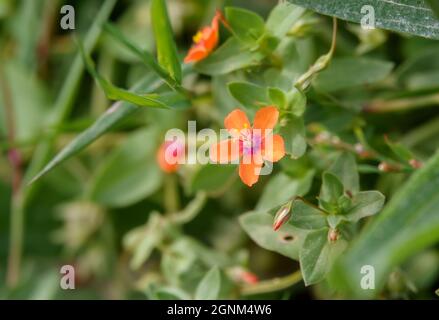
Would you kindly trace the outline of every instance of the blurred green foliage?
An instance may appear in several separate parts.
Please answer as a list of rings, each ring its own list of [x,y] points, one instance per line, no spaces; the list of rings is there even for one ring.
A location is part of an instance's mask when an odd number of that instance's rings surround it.
[[[439,23],[425,1],[400,9],[380,0],[367,2],[382,9],[375,13],[382,29],[364,30],[354,23],[339,20],[337,25],[322,13],[359,23],[362,1],[292,0],[310,10],[285,2],[226,0],[129,0],[26,1],[0,0],[0,287],[0,298],[49,299],[306,299],[356,298],[409,299],[434,298],[439,284],[439,166],[437,150],[439,146],[439,93],[439,46],[433,26]],[[235,165],[181,165],[176,173],[161,172],[155,156],[169,128],[187,129],[187,120],[197,120],[197,128],[222,129],[224,116],[237,107],[251,116],[264,105],[276,105],[281,115],[275,131],[283,137],[287,155],[274,166],[274,172],[249,188],[239,181]],[[194,65],[181,63],[192,42],[192,36],[214,16],[216,8],[222,11],[227,22],[220,27],[220,44],[211,55]],[[76,290],[62,290],[59,285],[61,265],[72,264],[76,271]],[[360,290],[362,264],[376,266],[376,290]],[[71,3],[75,10],[75,31],[60,29],[60,6]],[[392,10],[403,10],[404,21],[392,21]],[[277,221],[281,228],[272,230]]]

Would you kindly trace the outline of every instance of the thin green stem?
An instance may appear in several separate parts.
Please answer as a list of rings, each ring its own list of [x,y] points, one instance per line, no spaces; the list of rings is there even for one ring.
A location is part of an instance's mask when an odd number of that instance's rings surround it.
[[[195,197],[186,207],[186,208],[179,212],[175,213],[170,216],[170,221],[174,222],[172,223],[184,224],[189,222],[195,218],[204,206],[208,198],[205,192],[198,192]]]
[[[270,279],[271,280],[265,280],[258,283],[252,285],[248,285],[241,287],[240,291],[242,295],[252,295],[259,294],[268,293],[285,289],[292,286],[296,284],[302,280],[302,275],[300,270],[298,270],[288,276]]]
[[[333,26],[332,39],[331,46],[327,54],[320,56],[314,64],[295,82],[294,87],[295,87],[302,91],[306,90],[310,85],[312,80],[315,76],[317,74],[328,66],[331,60],[336,48],[337,36],[337,18],[333,17]]]
[[[395,112],[404,110],[421,108],[434,105],[439,104],[439,94],[434,94],[425,96],[385,100],[381,99],[373,101],[365,106],[363,109],[365,112],[376,113]]]
[[[164,185],[164,204],[166,212],[169,213],[175,212],[179,210],[180,206],[180,198],[178,188],[178,184],[176,179],[176,175],[170,174],[165,176]]]

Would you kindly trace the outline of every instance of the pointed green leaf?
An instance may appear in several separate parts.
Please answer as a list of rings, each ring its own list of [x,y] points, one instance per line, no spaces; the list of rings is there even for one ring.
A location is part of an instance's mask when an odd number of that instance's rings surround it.
[[[410,150],[403,145],[399,143],[392,142],[391,140],[386,137],[385,141],[387,145],[398,159],[400,161],[408,163],[410,160],[414,159],[414,157]]]
[[[218,299],[221,283],[221,277],[219,269],[217,267],[213,267],[210,271],[206,273],[206,274],[198,285],[196,290],[195,297],[196,300],[214,300]]]
[[[338,203],[338,199],[343,195],[344,191],[343,185],[337,177],[333,174],[329,172],[324,172],[322,176],[322,183],[319,197],[319,201],[322,207],[331,212],[336,213],[332,211],[337,209]]]
[[[352,193],[355,193],[359,191],[359,176],[356,161],[354,156],[350,153],[346,152],[342,152],[336,159],[330,168],[329,171],[336,176],[342,183],[344,187],[345,191],[348,191]]]
[[[105,93],[108,99],[113,100],[120,100],[141,106],[145,106],[159,108],[170,108],[160,100],[160,96],[157,94],[137,94],[117,87],[113,85],[101,76],[96,70],[93,62],[90,56],[85,53],[82,43],[78,40],[78,46],[84,60],[85,65],[88,70]]]
[[[236,70],[258,65],[264,56],[259,51],[251,51],[244,47],[240,41],[234,37],[230,37],[227,41],[206,58],[195,64],[195,70],[203,74],[210,75],[219,75],[229,73]]]
[[[122,33],[117,27],[108,23],[104,25],[105,30],[116,40],[122,44],[130,50],[134,55],[138,57],[143,64],[148,67],[153,71],[167,83],[171,87],[180,90],[181,86],[158,64],[152,54],[145,50],[140,49],[125,36]]]
[[[291,155],[292,158],[297,158],[301,157],[305,153],[307,146],[306,137],[306,133],[303,118],[296,116],[292,114],[287,114],[284,120],[285,122],[281,128],[279,133],[280,133],[284,140],[285,146],[285,150],[287,154]]]
[[[371,59],[369,58],[352,58],[334,58],[328,68],[319,73],[314,82],[314,85],[320,90],[327,92],[331,92],[374,83],[383,79],[389,75],[394,65],[392,62]]]
[[[178,57],[176,45],[174,39],[173,33],[169,18],[165,0],[151,0],[151,18],[157,49],[158,60],[160,65],[162,66],[177,83],[181,83],[182,73],[181,68],[181,64]]]
[[[303,277],[306,286],[319,282],[324,278],[327,270],[326,266],[328,262],[328,250],[324,250],[328,242],[328,228],[325,228],[311,232],[307,235],[300,252],[300,264]]]
[[[227,85],[230,93],[241,105],[247,108],[259,109],[262,106],[268,104],[268,98],[266,90],[262,87],[248,82],[232,82]]]
[[[399,32],[403,32],[433,39],[439,39],[439,21],[425,1],[400,0],[396,1],[382,0],[335,0],[331,1],[323,0],[288,0],[290,2],[326,15],[335,16],[343,20],[360,23],[366,14],[370,14],[371,6],[374,10],[375,27]],[[366,10],[361,8],[367,5]]]
[[[315,230],[323,228],[327,226],[326,222],[326,218],[324,214],[319,210],[309,205],[300,199],[296,199],[293,203],[292,208],[292,212],[291,217],[289,221],[292,225],[298,228],[306,230]]]
[[[268,96],[270,100],[271,104],[275,105],[276,106],[280,109],[285,109],[287,106],[288,100],[286,95],[285,92],[277,88],[272,87],[267,89]]]
[[[298,117],[302,116],[304,114],[306,106],[307,100],[306,95],[301,91],[294,87],[287,95],[290,102],[290,109],[292,114]]]
[[[282,172],[277,174],[269,180],[257,204],[256,208],[261,211],[266,211],[281,205],[296,196],[303,196],[309,191],[314,175],[314,170],[307,170],[302,177],[294,178]]]
[[[349,221],[356,222],[361,219],[365,217],[373,215],[379,212],[382,208],[384,204],[385,199],[384,195],[377,191],[361,191],[353,196],[352,201],[351,208],[345,216]]]
[[[292,4],[285,1],[283,1],[276,5],[270,13],[267,19],[266,23],[266,27],[269,32],[276,37],[281,38],[286,35],[290,28],[298,21],[305,11],[305,9],[301,7]]]
[[[323,280],[331,269],[334,263],[339,256],[345,249],[347,245],[346,241],[340,239],[333,243],[328,241],[328,236],[329,228],[324,228],[319,230],[313,231],[307,234],[306,238],[300,251],[300,264],[303,277],[306,286],[317,283]]]
[[[241,41],[249,45],[255,45],[265,32],[265,24],[263,19],[257,14],[251,11],[239,8],[231,7],[227,7],[225,10],[226,19],[232,29],[235,36]]]

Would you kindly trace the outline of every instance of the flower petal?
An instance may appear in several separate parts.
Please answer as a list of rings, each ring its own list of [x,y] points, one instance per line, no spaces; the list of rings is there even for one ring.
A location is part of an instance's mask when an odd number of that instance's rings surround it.
[[[206,49],[203,44],[196,44],[198,45],[193,45],[184,59],[184,63],[197,62],[207,57],[208,53],[209,53]]]
[[[219,163],[223,164],[230,163],[239,159],[239,141],[236,139],[229,139],[218,142],[220,143],[211,145],[209,152],[210,159],[215,163]]]
[[[263,162],[250,161],[249,163],[243,162],[240,163],[239,168],[239,175],[243,183],[249,186],[250,187],[258,181],[260,172],[262,167]]]
[[[215,47],[217,46],[219,37],[218,33],[218,29],[216,29],[216,30],[209,27],[209,28],[203,30],[203,44],[206,49],[208,53],[212,52]]]
[[[228,114],[224,121],[225,128],[229,131],[231,135],[236,136],[234,137],[239,136],[239,134],[241,130],[245,130],[250,128],[250,123],[246,115],[243,111],[239,109],[236,109],[234,110]]]
[[[271,136],[267,136],[264,140],[264,145],[262,154],[263,158],[264,159],[271,162],[276,162],[283,158],[285,154],[285,150],[284,141],[281,135],[276,134]]]
[[[159,166],[164,172],[169,173],[175,172],[179,169],[180,160],[184,158],[185,154],[185,149],[184,145],[176,141],[172,142],[173,141],[166,141],[162,143],[156,154],[156,160]]]
[[[254,119],[254,123],[253,128],[256,129],[262,129],[260,130],[269,129],[273,129],[275,126],[278,120],[279,113],[277,108],[273,106],[269,106],[259,109],[257,112]]]

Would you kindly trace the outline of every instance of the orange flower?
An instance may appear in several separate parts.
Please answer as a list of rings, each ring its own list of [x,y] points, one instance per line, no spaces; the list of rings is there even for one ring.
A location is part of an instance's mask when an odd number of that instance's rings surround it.
[[[166,141],[161,144],[158,150],[156,155],[156,159],[159,166],[164,172],[168,173],[172,173],[177,171],[179,167],[179,160],[184,157],[185,149],[184,144],[178,141]]]
[[[184,63],[197,62],[207,57],[213,50],[217,46],[219,38],[219,21],[223,19],[221,12],[217,11],[212,21],[210,26],[206,26],[199,31],[197,33],[193,38],[194,43],[190,49],[184,60]]]
[[[243,111],[236,109],[227,115],[224,122],[226,128],[233,137],[230,139],[224,140],[210,147],[210,157],[213,162],[220,163],[229,163],[240,159],[239,170],[239,175],[241,179],[246,185],[251,186],[258,181],[260,173],[264,160],[272,162],[277,162],[285,155],[284,142],[283,138],[277,134],[272,134],[272,130],[275,126],[278,120],[279,113],[276,107],[272,106],[261,108],[256,114],[252,128],[246,115]]]

